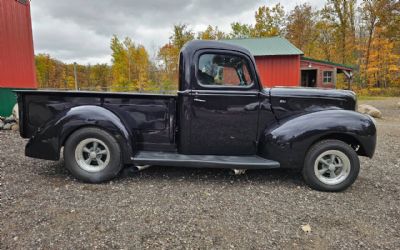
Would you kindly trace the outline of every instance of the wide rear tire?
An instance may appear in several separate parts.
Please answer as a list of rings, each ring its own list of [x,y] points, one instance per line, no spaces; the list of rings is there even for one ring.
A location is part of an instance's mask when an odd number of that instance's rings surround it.
[[[72,174],[76,178],[85,182],[94,183],[100,183],[112,179],[118,175],[122,167],[121,152],[119,144],[113,136],[107,132],[101,129],[92,127],[87,127],[75,131],[67,140],[64,147],[64,156],[65,166]]]
[[[349,145],[342,141],[336,140],[323,140],[313,145],[309,150],[306,156],[302,172],[303,177],[305,181],[311,188],[322,191],[336,192],[344,190],[353,184],[359,174],[360,165],[358,156],[354,149]]]

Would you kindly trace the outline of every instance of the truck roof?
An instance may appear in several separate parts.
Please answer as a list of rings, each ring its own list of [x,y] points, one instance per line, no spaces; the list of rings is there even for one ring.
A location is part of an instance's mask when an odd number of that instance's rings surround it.
[[[197,51],[201,49],[214,49],[229,50],[241,52],[248,55],[252,57],[250,51],[243,47],[236,45],[235,45],[220,41],[200,40],[192,40],[194,41],[187,42],[181,50],[184,54],[191,55],[192,55]]]

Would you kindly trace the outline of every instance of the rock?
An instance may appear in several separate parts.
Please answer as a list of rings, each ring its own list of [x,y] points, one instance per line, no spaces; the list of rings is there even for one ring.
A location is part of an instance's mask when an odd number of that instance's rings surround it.
[[[16,123],[12,125],[11,128],[12,131],[18,131],[19,129],[19,125]]]
[[[3,126],[3,130],[10,130],[13,124],[11,123],[7,123]]]
[[[17,122],[19,121],[19,111],[18,104],[15,104],[12,111],[12,115]]]
[[[13,115],[8,116],[10,117],[5,118],[4,122],[7,124],[8,123],[12,123],[16,122],[15,117],[14,119]]]
[[[304,225],[302,225],[301,228],[304,232],[309,233],[311,232],[311,226],[308,224]]]
[[[5,124],[4,123],[0,118],[0,129],[2,129]]]
[[[376,108],[370,105],[366,104],[362,104],[358,106],[358,112],[365,114],[367,114],[371,116],[376,118],[380,118],[382,117],[382,113]]]
[[[400,110],[400,102],[399,103],[398,101],[397,106]]]

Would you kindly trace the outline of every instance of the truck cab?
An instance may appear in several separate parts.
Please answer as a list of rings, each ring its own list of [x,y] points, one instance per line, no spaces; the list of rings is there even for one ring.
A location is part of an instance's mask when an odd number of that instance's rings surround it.
[[[180,58],[180,78],[178,95],[179,111],[179,123],[180,131],[178,143],[180,152],[184,154],[244,155],[255,155],[257,151],[259,132],[259,117],[263,116],[263,122],[275,122],[275,118],[270,107],[268,91],[262,89],[256,70],[254,59],[242,49],[237,47],[214,42],[207,42],[207,47],[201,40],[187,44],[182,50]]]
[[[55,91],[17,91],[21,121],[20,132],[23,137],[30,139],[26,147],[26,156],[59,161],[61,149],[64,148],[64,161],[68,170],[80,180],[97,183],[114,178],[125,165],[154,165],[240,169],[296,168],[301,171],[307,184],[316,189],[326,191],[340,191],[351,185],[356,179],[359,169],[358,155],[372,157],[375,149],[376,139],[376,127],[372,118],[355,112],[356,98],[352,91],[299,88],[263,88],[258,76],[253,56],[245,48],[216,41],[191,41],[182,48],[179,58],[179,88],[176,95]]]

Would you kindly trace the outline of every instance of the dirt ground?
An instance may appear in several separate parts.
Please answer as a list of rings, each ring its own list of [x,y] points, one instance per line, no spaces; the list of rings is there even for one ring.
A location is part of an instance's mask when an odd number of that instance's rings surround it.
[[[339,193],[325,193],[312,190],[305,185],[298,174],[285,170],[249,171],[243,176],[231,176],[228,170],[208,169],[189,169],[165,167],[152,167],[137,174],[122,176],[111,182],[99,185],[85,184],[74,179],[63,167],[63,163],[31,159],[24,156],[25,140],[21,139],[17,133],[0,131],[0,170],[1,176],[0,249],[29,249],[33,248],[56,249],[105,248],[132,249],[154,248],[251,249],[269,248],[294,249],[312,248],[317,249],[361,248],[400,249],[400,110],[396,105],[400,98],[388,98],[383,100],[361,101],[374,105],[383,112],[383,119],[378,119],[378,144],[374,159],[361,158],[362,167],[358,180],[347,191]],[[311,233],[302,231],[301,225],[311,225]]]

